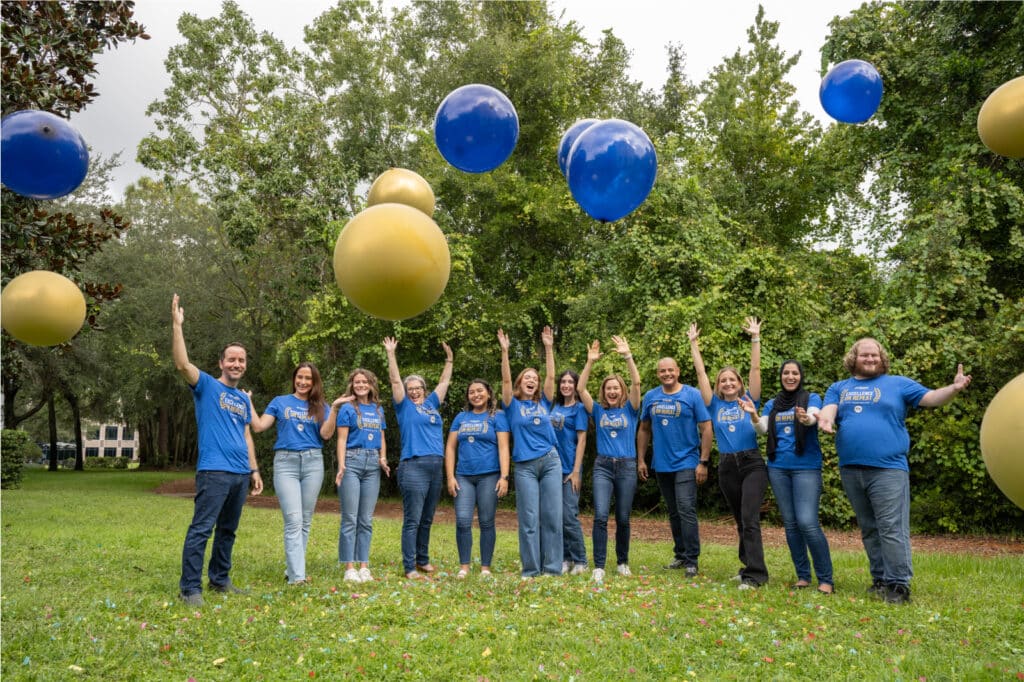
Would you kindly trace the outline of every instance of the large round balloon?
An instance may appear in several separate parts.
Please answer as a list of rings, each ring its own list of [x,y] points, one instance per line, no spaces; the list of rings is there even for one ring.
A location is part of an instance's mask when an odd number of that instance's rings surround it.
[[[341,232],[336,243],[333,260],[336,280],[343,293],[354,306],[371,316],[388,320],[406,319],[420,314],[436,302],[445,289],[450,273],[450,254],[445,237],[434,221],[420,210],[403,204],[387,203],[369,207],[350,220]]]
[[[46,200],[59,198],[75,190],[85,178],[88,170],[89,156],[85,140],[66,120],[48,112],[24,109],[5,116],[0,123],[0,155],[2,162],[0,169],[0,181],[12,191],[30,198]]]
[[[510,156],[515,147],[519,133],[519,122],[515,108],[510,100],[500,91],[488,85],[470,84],[458,88],[447,95],[440,105],[435,115],[434,134],[437,147],[444,158],[453,166],[465,172],[478,173],[489,171],[498,167]]]
[[[588,118],[580,120],[575,123],[566,131],[561,139],[558,151],[558,164],[564,177],[567,172],[567,166],[569,154],[572,146],[580,134],[585,130],[598,121],[598,119]]]
[[[567,165],[567,181],[573,197],[588,215],[602,221],[615,221],[627,215],[643,203],[653,186],[657,168],[656,152],[650,138],[635,124],[619,119],[607,119],[593,124],[580,134],[571,148]]]
[[[1024,374],[1020,374],[998,392],[985,411],[980,430],[980,445],[985,463],[990,476],[1004,494],[1017,506],[1024,509],[1024,418]]]
[[[841,62],[830,70],[820,84],[819,95],[822,106],[828,114],[840,122],[849,123],[861,123],[867,121],[877,111],[883,95],[883,85],[881,76],[874,66],[866,61],[854,59]]]
[[[396,203],[408,205],[421,211],[431,217],[435,206],[435,197],[429,183],[421,176],[413,171],[401,168],[392,168],[379,175],[370,188],[367,200],[368,206],[386,203]]]
[[[18,276],[11,280],[0,295],[0,316],[3,328],[15,338],[27,344],[39,346],[53,346],[70,340],[82,327],[86,314],[86,304],[84,296],[78,286],[68,278],[50,271],[31,271]]]
[[[1006,82],[998,88],[986,99],[979,112],[977,124],[979,135],[984,144],[994,153],[1011,158],[1024,158],[1024,75]]]

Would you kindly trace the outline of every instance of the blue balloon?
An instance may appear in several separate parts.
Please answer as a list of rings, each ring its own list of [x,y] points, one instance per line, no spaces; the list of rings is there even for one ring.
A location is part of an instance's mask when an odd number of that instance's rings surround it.
[[[617,220],[627,215],[643,203],[653,187],[657,168],[656,152],[650,138],[635,124],[619,119],[608,119],[593,124],[581,133],[571,148],[567,165],[567,181],[574,198],[587,214],[596,219],[607,222]]]
[[[569,128],[564,134],[561,140],[558,150],[558,164],[564,177],[567,171],[567,164],[570,150],[575,141],[581,133],[600,119],[587,118],[578,121]]]
[[[502,92],[488,85],[472,84],[458,88],[447,95],[440,105],[435,116],[434,130],[435,142],[442,156],[453,166],[465,172],[480,173],[495,169],[508,159],[515,147],[519,133],[519,122],[515,108],[512,103]]]
[[[0,123],[0,157],[2,161],[0,168],[0,181],[11,190],[26,197],[43,200],[55,199],[74,191],[84,179],[88,171],[89,157],[87,146],[81,135],[66,120],[48,112],[33,110],[21,110],[5,116]]]
[[[866,61],[853,59],[841,62],[831,69],[822,81],[819,90],[819,97],[824,110],[836,120],[846,123],[861,123],[869,120],[879,107],[883,93],[883,85],[881,76],[874,66]]]

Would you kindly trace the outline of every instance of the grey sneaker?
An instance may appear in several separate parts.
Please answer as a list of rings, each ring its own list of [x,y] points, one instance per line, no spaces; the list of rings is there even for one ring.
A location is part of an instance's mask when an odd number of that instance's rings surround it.
[[[180,593],[179,598],[186,604],[193,607],[202,607],[204,604],[203,596],[201,592],[188,593],[190,594]]]
[[[902,605],[911,602],[909,586],[902,584],[891,584],[886,586],[883,598],[886,603]]]
[[[570,575],[579,575],[585,573],[587,569],[587,564],[583,563],[575,563],[570,570]]]
[[[884,598],[887,589],[885,583],[879,579],[875,579],[872,583],[866,590],[867,594],[880,598]]]
[[[697,566],[687,566],[685,569],[685,573],[686,577],[691,578],[697,577],[698,573],[698,569]]]
[[[680,569],[684,568],[685,564],[682,559],[674,559],[671,563],[665,566],[665,568],[673,570]]]
[[[229,579],[226,583],[220,585],[212,583],[209,584],[209,589],[216,592],[223,593],[245,595],[249,594],[249,591],[238,587]]]
[[[601,568],[594,568],[591,574],[591,578],[594,582],[598,583],[602,583],[604,579],[605,575],[605,570]]]

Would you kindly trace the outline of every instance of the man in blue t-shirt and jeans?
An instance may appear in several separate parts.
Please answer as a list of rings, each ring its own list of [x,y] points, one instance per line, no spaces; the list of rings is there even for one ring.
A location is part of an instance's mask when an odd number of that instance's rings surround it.
[[[218,380],[200,370],[189,361],[183,334],[184,311],[179,305],[179,296],[175,294],[172,300],[172,351],[175,367],[192,389],[199,439],[194,516],[186,535],[182,553],[182,572],[180,582],[180,598],[190,606],[202,606],[202,565],[209,536],[214,533],[214,543],[208,571],[210,589],[224,593],[245,593],[230,581],[231,556],[236,531],[251,482],[253,495],[259,495],[263,488],[250,429],[251,415],[249,398],[237,386],[246,369],[247,353],[240,343],[229,343],[221,352],[219,364],[221,374]]]
[[[835,434],[842,484],[854,510],[868,557],[872,583],[868,591],[895,605],[910,602],[910,580],[912,576],[909,514],[910,500],[908,454],[911,441],[904,421],[909,408],[943,406],[970,384],[971,376],[963,374],[963,366],[959,364],[953,383],[944,387],[931,390],[908,378],[889,374],[889,357],[879,342],[871,338],[862,338],[854,343],[844,359],[844,366],[852,377],[835,383],[827,391],[818,419],[819,430]]]

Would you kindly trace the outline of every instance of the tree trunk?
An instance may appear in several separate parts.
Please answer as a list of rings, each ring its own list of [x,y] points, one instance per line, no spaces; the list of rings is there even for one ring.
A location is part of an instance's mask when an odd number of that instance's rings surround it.
[[[162,466],[166,466],[170,459],[169,455],[170,451],[169,442],[169,423],[168,408],[164,405],[160,405],[158,412],[158,418],[156,447],[159,461]]]
[[[77,397],[72,391],[66,391],[65,397],[71,406],[74,425],[76,450],[75,471],[84,471],[84,448],[81,419],[81,414]]]
[[[57,428],[55,408],[55,400],[52,392],[47,401],[50,445],[49,460],[49,471],[57,471],[58,467],[57,465],[59,456],[57,440]]]

